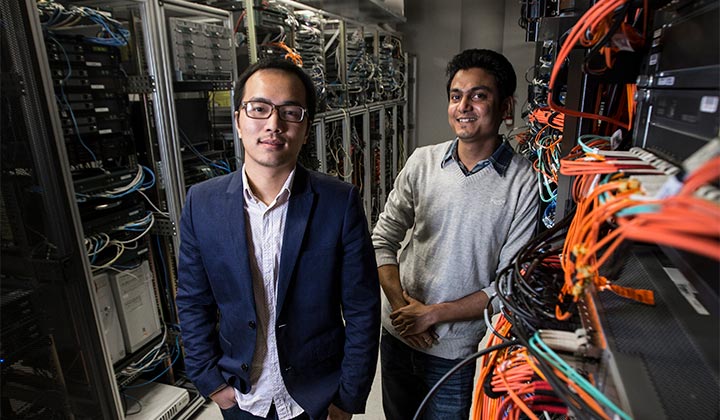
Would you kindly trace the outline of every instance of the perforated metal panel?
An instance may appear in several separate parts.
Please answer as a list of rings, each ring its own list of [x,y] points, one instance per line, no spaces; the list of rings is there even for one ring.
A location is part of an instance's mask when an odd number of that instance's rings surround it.
[[[628,392],[631,406],[638,407],[657,402],[662,406],[667,419],[717,419],[720,414],[720,400],[718,376],[719,325],[717,317],[699,314],[682,295],[677,287],[664,272],[658,260],[650,250],[640,250],[628,255],[618,283],[624,286],[654,290],[656,303],[653,307],[628,300],[608,292],[601,293],[599,297],[603,324],[610,349],[616,357],[618,370]],[[646,372],[653,389],[640,389],[636,386],[638,378],[628,374],[631,370],[634,374]],[[631,366],[639,362],[644,366]]]

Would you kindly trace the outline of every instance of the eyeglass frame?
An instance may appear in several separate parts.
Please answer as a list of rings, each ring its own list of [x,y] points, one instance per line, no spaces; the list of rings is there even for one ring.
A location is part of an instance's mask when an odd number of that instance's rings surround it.
[[[245,111],[246,116],[251,119],[262,120],[266,120],[270,118],[273,112],[277,110],[277,114],[279,119],[286,122],[295,123],[300,123],[304,121],[306,116],[308,112],[306,108],[302,106],[294,104],[287,104],[277,105],[273,103],[268,101],[258,100],[253,100],[249,101],[242,101],[241,104],[242,107]],[[247,106],[253,102],[266,104],[271,106],[271,110],[267,117],[253,117],[249,115]],[[299,107],[302,111],[301,117],[299,121],[286,120],[279,111],[280,107],[293,106]]]

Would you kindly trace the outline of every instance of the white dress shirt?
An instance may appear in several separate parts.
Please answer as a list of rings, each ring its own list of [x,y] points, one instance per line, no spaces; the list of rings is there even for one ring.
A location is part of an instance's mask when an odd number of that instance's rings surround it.
[[[291,172],[281,190],[272,202],[267,206],[253,194],[250,188],[244,166],[242,170],[245,204],[246,229],[252,276],[257,319],[257,340],[250,373],[251,388],[249,393],[243,394],[235,389],[236,399],[241,409],[260,417],[266,417],[273,402],[280,420],[294,419],[305,411],[288,393],[281,374],[275,333],[276,327],[277,280],[289,198],[295,170]]]

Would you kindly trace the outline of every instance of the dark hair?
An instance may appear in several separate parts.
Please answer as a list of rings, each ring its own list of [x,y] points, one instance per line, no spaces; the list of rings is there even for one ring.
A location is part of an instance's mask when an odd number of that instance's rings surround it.
[[[240,75],[235,93],[234,104],[234,108],[237,112],[241,106],[242,99],[244,94],[244,88],[247,81],[252,75],[261,70],[266,70],[271,69],[283,71],[297,76],[304,86],[306,98],[306,105],[308,116],[309,126],[312,125],[316,111],[316,106],[317,100],[315,88],[311,78],[299,67],[295,64],[287,60],[278,58],[273,58],[269,59],[264,59],[251,65]]]
[[[494,76],[502,100],[513,96],[516,88],[516,75],[511,63],[501,54],[492,50],[482,49],[468,49],[454,56],[448,64],[446,74],[448,76],[447,85],[447,92],[449,100],[451,84],[454,77],[459,70],[465,70],[473,68],[481,68]]]

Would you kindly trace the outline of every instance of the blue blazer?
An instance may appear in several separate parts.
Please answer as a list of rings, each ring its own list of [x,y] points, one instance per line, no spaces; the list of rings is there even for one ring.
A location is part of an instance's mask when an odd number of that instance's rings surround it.
[[[298,165],[290,195],[277,284],[276,334],[282,375],[289,393],[313,419],[325,419],[331,402],[350,413],[363,413],[376,368],[380,326],[380,291],[374,252],[357,188],[327,175],[309,171]],[[256,314],[247,242],[242,173],[237,171],[226,176],[215,178],[192,187],[188,193],[180,224],[179,280],[176,300],[184,343],[186,372],[202,394],[207,396],[224,383],[245,392],[250,389],[249,376],[256,340]]]

